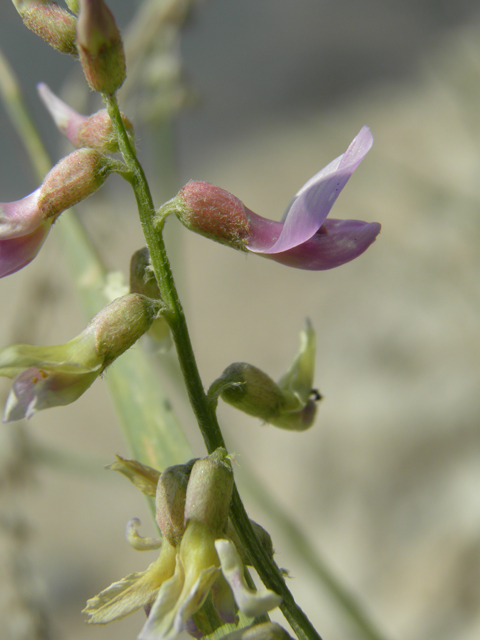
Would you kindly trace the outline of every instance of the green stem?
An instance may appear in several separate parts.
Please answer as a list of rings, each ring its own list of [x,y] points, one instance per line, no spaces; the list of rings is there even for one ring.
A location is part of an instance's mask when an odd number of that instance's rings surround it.
[[[196,362],[185,318],[175,285],[162,234],[163,221],[158,225],[151,193],[143,169],[130,142],[123,123],[115,96],[104,96],[104,100],[118,138],[119,146],[126,164],[130,172],[130,180],[135,194],[142,226],[163,301],[167,307],[165,318],[169,325],[176,348],[189,398],[209,454],[217,448],[225,446],[215,412],[205,393]],[[281,607],[283,613],[300,640],[322,640],[301,609],[296,604],[278,568],[263,548],[256,537],[236,487],[234,487],[231,511],[231,519],[260,577],[266,586],[282,596],[283,600]]]

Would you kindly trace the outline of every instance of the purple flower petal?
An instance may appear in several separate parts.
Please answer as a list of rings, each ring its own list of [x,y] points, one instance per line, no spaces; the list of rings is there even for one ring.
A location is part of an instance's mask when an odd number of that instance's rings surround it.
[[[83,394],[99,375],[98,371],[86,373],[60,373],[46,371],[37,367],[30,367],[16,377],[6,403],[4,417],[4,422],[14,421],[24,418],[29,418],[41,409],[54,406],[61,406],[71,403]]]
[[[340,266],[360,256],[375,240],[381,229],[381,225],[375,222],[370,223],[354,220],[343,220],[327,219],[321,229],[312,237],[301,245],[292,248],[281,253],[265,253],[264,257],[268,258],[290,267],[308,270],[326,270]]]
[[[287,251],[292,248],[302,245],[318,231],[326,219],[334,203],[350,177],[363,159],[373,144],[373,137],[368,127],[364,126],[352,142],[344,154],[334,160],[309,180],[297,193],[287,209],[281,231],[276,238],[277,225],[265,225],[258,238],[253,235],[248,245],[249,251],[267,254],[274,254]],[[272,233],[272,243],[268,249],[265,245],[265,232],[268,228]]]
[[[46,222],[29,234],[22,236],[14,237],[7,239],[0,239],[0,278],[9,275],[21,269],[34,259],[42,246],[49,232],[51,226],[51,222]]]

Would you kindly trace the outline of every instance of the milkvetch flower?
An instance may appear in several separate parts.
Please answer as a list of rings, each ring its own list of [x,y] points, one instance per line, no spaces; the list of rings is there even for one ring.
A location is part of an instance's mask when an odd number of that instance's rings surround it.
[[[169,468],[159,476],[156,495],[157,521],[162,532],[160,555],[144,572],[131,574],[119,582],[115,583],[87,602],[84,612],[89,617],[88,622],[103,624],[122,617],[141,607],[145,607],[148,617],[138,640],[172,640],[185,629],[192,631],[195,627],[192,617],[202,606],[210,592],[219,617],[226,622],[236,622],[236,607],[250,617],[262,615],[280,604],[281,598],[270,590],[252,591],[245,583],[243,562],[234,543],[227,535],[228,517],[233,485],[233,475],[229,459],[224,449],[218,449],[206,458]],[[150,468],[143,470],[140,463],[120,459],[109,468],[121,471],[150,496],[155,476]],[[128,526],[128,538],[135,548],[142,549],[146,546],[155,545],[155,541],[142,542],[135,529],[137,522],[130,522]]]
[[[309,320],[300,335],[300,350],[289,369],[276,384],[266,373],[256,367],[247,363],[234,363],[228,366],[219,378],[212,383],[208,395],[211,402],[216,403],[219,397],[236,408],[265,422],[287,430],[304,431],[313,425],[316,413],[316,402],[321,397],[313,387],[315,360],[315,335]]]
[[[47,236],[52,224],[63,211],[76,204],[90,195],[100,187],[114,169],[114,162],[96,150],[83,148],[73,152],[61,160],[49,171],[40,187],[29,195],[18,201],[7,203],[0,203],[0,277],[8,275],[24,267],[36,256]]]
[[[111,120],[105,108],[89,116],[80,114],[69,106],[54,94],[45,83],[38,83],[37,89],[41,99],[48,110],[58,128],[70,141],[77,148],[86,147],[93,148],[103,153],[113,153],[118,152],[118,141],[114,132]],[[124,125],[129,134],[133,135],[133,125],[125,115],[121,114]]]
[[[76,400],[108,366],[148,330],[158,311],[157,306],[152,300],[138,294],[129,294],[111,302],[94,317],[83,332],[66,344],[53,346],[15,345],[0,349],[0,375],[14,379],[6,404],[4,418],[6,422],[30,417],[38,411],[49,407],[65,405]]]
[[[311,178],[297,193],[287,208],[282,221],[278,222],[261,217],[249,209],[237,198],[223,189],[204,182],[190,181],[168,205],[187,228],[236,249],[253,252],[291,267],[310,270],[322,270],[337,267],[358,257],[370,246],[380,231],[380,224],[351,220],[339,220],[327,218],[336,199],[348,180],[372,146],[373,138],[368,127],[363,127],[345,152]]]

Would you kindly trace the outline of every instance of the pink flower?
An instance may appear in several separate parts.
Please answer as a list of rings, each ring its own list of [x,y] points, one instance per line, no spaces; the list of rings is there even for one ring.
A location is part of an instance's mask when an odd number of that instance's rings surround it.
[[[0,203],[0,278],[10,274],[26,266],[37,255],[53,223],[63,211],[83,200],[99,188],[115,168],[115,164],[105,156],[94,149],[83,148],[73,152],[58,162],[49,172],[39,188],[29,195],[18,201],[7,203]]]
[[[373,137],[368,127],[363,127],[345,152],[311,178],[296,194],[287,209],[281,222],[263,218],[244,206],[240,200],[223,189],[203,182],[190,182],[180,192],[171,204],[179,218],[188,228],[219,242],[240,250],[249,251],[292,267],[310,270],[322,270],[337,267],[358,257],[373,243],[381,228],[380,224],[351,220],[327,219],[328,215],[339,194],[372,145]]]
[[[19,201],[0,204],[0,277],[6,276],[20,269],[30,262],[36,256],[47,236],[53,219],[44,219],[43,213],[38,205],[41,189],[37,190]]]

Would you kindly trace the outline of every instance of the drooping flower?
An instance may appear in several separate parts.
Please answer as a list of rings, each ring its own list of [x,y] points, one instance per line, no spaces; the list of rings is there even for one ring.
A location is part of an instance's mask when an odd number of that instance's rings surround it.
[[[113,164],[107,157],[95,150],[83,148],[73,152],[58,162],[47,174],[41,186],[29,195],[18,201],[7,203],[0,203],[0,278],[8,275],[24,267],[36,256],[47,236],[52,224],[62,212],[89,196],[101,186],[113,169]]]
[[[228,516],[233,484],[233,477],[230,462],[224,449],[217,449],[214,453],[205,458],[167,469],[159,477],[156,497],[157,519],[162,534],[159,558],[144,572],[131,574],[119,582],[115,583],[87,602],[84,612],[89,617],[88,622],[102,624],[118,619],[142,607],[146,609],[148,617],[138,640],[172,640],[185,629],[191,632],[195,627],[192,617],[202,606],[209,594],[221,620],[232,623],[236,622],[236,607],[249,617],[260,616],[279,605],[282,599],[270,590],[253,591],[247,586],[244,577],[244,565],[233,541],[227,536]],[[120,459],[110,467],[125,474],[150,496],[155,476],[149,467],[143,471],[140,463]],[[144,542],[135,529],[137,522],[130,521],[126,536],[137,550],[158,545],[158,541]],[[136,473],[140,476],[138,480],[132,480]]]
[[[30,417],[38,411],[50,407],[69,404],[79,398],[109,364],[117,358],[148,330],[157,313],[156,305],[149,299],[138,294],[129,294],[113,301],[94,317],[83,332],[66,344],[53,346],[15,345],[0,349],[0,375],[14,379],[13,386],[7,399],[4,416],[4,421],[8,422]]]
[[[373,138],[368,127],[363,127],[345,152],[311,178],[297,193],[287,208],[282,221],[278,222],[261,217],[249,209],[237,198],[225,190],[204,182],[189,182],[169,205],[187,228],[236,249],[253,252],[291,267],[310,270],[322,270],[337,267],[358,257],[370,246],[380,231],[380,224],[351,220],[339,220],[327,218],[336,199],[348,180],[372,146]]]
[[[219,378],[212,383],[208,393],[210,400],[216,402],[219,397],[236,408],[265,422],[287,430],[304,431],[313,425],[316,413],[316,403],[321,397],[313,387],[315,360],[315,335],[309,320],[300,335],[301,342],[299,352],[288,370],[276,384],[263,370],[247,363],[234,363],[228,366]]]
[[[39,95],[59,129],[70,141],[76,148],[87,147],[92,148],[104,153],[113,153],[118,152],[118,141],[114,132],[111,120],[105,108],[89,116],[85,116],[80,114],[65,103],[52,92],[46,84],[40,82],[37,86]],[[133,125],[125,115],[121,114],[124,125],[129,134],[133,135]]]

